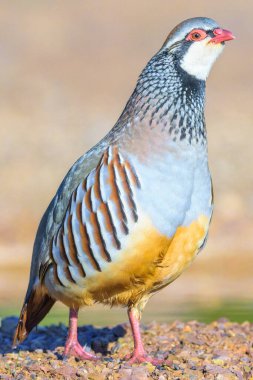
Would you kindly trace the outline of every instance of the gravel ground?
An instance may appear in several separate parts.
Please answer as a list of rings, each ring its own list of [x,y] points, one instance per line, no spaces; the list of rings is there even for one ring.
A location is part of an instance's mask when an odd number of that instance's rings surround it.
[[[81,344],[85,344],[102,357],[97,363],[80,361],[74,358],[62,359],[63,347],[67,332],[67,327],[61,324],[44,327],[38,327],[18,349],[12,350],[11,345],[12,334],[17,321],[17,317],[9,317],[2,320],[0,331],[0,379],[89,379],[93,380],[112,379],[132,380],[157,379],[161,380],[170,379],[186,380],[209,379],[225,380],[229,379],[253,380],[253,325],[248,322],[241,324],[230,322],[224,318],[210,324],[206,324],[195,321],[184,323],[177,321],[171,324],[159,324],[155,322],[143,327],[143,338],[148,353],[160,358],[164,357],[171,361],[171,366],[160,366],[156,367],[150,364],[135,365],[129,366],[124,360],[125,355],[132,349],[132,339],[128,324],[109,328],[96,328],[92,326],[83,326],[79,328],[79,339]]]

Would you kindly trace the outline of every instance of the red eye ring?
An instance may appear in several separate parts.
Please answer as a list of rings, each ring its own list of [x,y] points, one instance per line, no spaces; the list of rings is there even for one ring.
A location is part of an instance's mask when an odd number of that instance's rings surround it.
[[[189,41],[200,41],[204,39],[205,37],[206,39],[207,34],[204,30],[200,29],[195,29],[193,30],[187,35],[186,40]]]

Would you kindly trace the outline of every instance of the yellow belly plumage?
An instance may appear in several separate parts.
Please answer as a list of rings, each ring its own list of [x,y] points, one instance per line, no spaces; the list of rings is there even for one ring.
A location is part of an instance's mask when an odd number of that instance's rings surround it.
[[[97,302],[106,304],[127,306],[132,305],[137,305],[150,297],[151,294],[175,280],[191,262],[197,253],[206,236],[210,219],[202,214],[197,220],[193,222],[188,226],[179,226],[173,237],[169,238],[159,233],[150,222],[147,220],[132,233],[127,249],[120,253],[120,259],[109,264],[106,269],[86,279],[82,293],[72,294],[71,305],[75,304],[76,306],[87,305],[91,305]],[[70,304],[66,298],[63,302]]]

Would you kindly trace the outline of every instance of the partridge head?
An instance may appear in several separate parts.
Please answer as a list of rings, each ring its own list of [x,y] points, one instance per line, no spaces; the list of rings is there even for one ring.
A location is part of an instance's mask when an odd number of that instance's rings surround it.
[[[213,19],[199,17],[186,20],[173,29],[169,35],[162,48],[167,48],[171,53],[176,55],[180,67],[188,74],[200,80],[206,80],[212,66],[215,61],[224,49],[225,42],[235,38],[231,32],[225,29],[220,28],[218,24]]]
[[[70,308],[69,333],[65,348],[65,355],[73,354],[83,359],[97,359],[94,355],[85,351],[78,342],[77,333],[78,308],[98,303],[127,307],[134,340],[134,350],[129,362],[157,361],[147,355],[142,344],[139,327],[140,314],[151,295],[175,280],[192,261],[205,243],[213,208],[211,179],[208,166],[206,132],[204,116],[205,90],[205,81],[214,62],[223,50],[225,42],[234,38],[231,32],[221,28],[213,19],[199,17],[184,21],[172,30],[161,49],[148,63],[139,77],[136,87],[123,112],[112,130],[102,140],[75,163],[67,174],[40,222],[34,245],[29,285],[13,342],[21,342],[28,334],[45,316],[58,299]]]

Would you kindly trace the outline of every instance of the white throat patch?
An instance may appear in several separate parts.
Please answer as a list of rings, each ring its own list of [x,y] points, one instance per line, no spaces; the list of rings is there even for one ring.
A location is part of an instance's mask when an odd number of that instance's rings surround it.
[[[195,42],[191,45],[183,58],[180,63],[181,67],[189,74],[192,75],[201,80],[206,80],[212,66],[215,61],[221,53],[223,51],[224,45],[220,44],[208,43],[207,39],[197,42]]]

